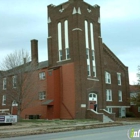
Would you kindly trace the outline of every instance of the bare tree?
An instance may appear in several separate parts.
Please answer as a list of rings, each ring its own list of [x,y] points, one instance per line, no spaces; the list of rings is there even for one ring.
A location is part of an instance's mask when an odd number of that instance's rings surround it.
[[[6,96],[7,102],[8,100],[11,104],[12,107],[12,103],[13,101],[16,105],[17,103],[17,113],[19,120],[20,118],[21,112],[28,107],[34,104],[32,103],[38,99],[37,89],[38,90],[37,66],[36,64],[30,61],[30,57],[28,53],[26,51],[22,50],[18,51],[16,51],[6,56],[1,65],[1,68],[0,77],[4,78],[3,79],[2,85],[4,92],[4,93]]]
[[[135,85],[134,86],[134,91],[133,92],[135,93],[131,94],[130,101],[132,103],[138,106],[140,106],[140,64],[138,67],[137,78],[139,79],[137,81],[139,82]]]
[[[138,71],[137,75],[138,81],[137,79],[138,82],[139,87],[140,85],[140,64],[138,67]]]

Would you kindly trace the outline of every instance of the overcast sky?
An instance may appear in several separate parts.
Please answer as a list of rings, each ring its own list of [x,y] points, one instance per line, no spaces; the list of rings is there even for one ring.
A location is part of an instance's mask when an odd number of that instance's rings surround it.
[[[43,61],[48,59],[47,54],[47,5],[53,4],[58,5],[66,1],[64,0],[52,0],[54,1],[46,0],[0,0],[0,61],[8,54],[15,50],[19,50],[24,49],[30,52],[30,39],[37,39],[39,42],[39,61]],[[129,75],[130,83],[132,84],[137,81],[136,75],[137,71],[137,66],[140,65],[140,24],[140,0],[86,0],[84,1],[92,5],[98,4],[101,9],[100,13],[101,17],[101,32],[103,41],[124,64],[129,67]]]

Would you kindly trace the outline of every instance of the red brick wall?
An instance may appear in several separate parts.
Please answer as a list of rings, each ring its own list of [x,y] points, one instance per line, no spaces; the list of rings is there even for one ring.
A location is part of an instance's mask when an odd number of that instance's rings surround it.
[[[47,99],[47,68],[43,68],[45,69],[38,70],[36,71],[36,75],[34,77],[34,81],[36,81],[38,82],[35,82],[34,87],[38,87],[33,89],[32,88],[33,93],[28,93],[30,94],[34,97],[35,95],[36,99],[33,100],[29,105],[29,106],[22,111],[21,116],[23,118],[25,118],[25,115],[41,115],[41,118],[45,119],[47,114],[47,106],[42,105],[42,103],[46,101]],[[42,100],[39,100],[39,92],[41,92],[44,91],[46,92],[46,99]],[[46,76],[46,78],[42,80],[39,79],[39,73],[41,72],[45,72]]]
[[[140,112],[138,112],[138,106],[135,105],[131,105],[130,109],[128,110],[131,112],[136,116],[134,117],[140,117]]]
[[[60,78],[60,69],[59,67],[55,69],[52,69],[48,70],[47,79],[48,79],[47,86],[48,87],[47,90],[48,95],[47,98],[49,100],[53,100],[53,104],[51,112],[52,114],[53,115],[50,117],[48,112],[47,117],[51,118],[52,117],[52,119],[56,119],[60,118],[60,87],[61,83]]]
[[[74,69],[74,65],[73,63],[69,63],[64,65],[61,67],[61,82],[62,86],[61,95],[61,118],[64,119],[70,119],[75,118],[75,82]]]

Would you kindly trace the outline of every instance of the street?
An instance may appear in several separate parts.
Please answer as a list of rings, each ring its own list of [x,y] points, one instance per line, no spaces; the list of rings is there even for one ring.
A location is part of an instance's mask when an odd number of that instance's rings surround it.
[[[140,125],[138,124],[134,124],[136,125],[126,125],[122,126],[108,127],[93,129],[80,130],[74,131],[63,132],[55,133],[43,134],[39,135],[27,136],[18,137],[8,138],[3,138],[0,140],[129,140],[127,133],[133,128],[134,130],[138,130],[140,129]],[[136,138],[131,138],[134,139],[140,139],[140,137]]]

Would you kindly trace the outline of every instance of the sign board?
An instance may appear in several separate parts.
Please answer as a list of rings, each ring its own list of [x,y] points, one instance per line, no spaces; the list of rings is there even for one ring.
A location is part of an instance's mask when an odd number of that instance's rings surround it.
[[[81,104],[81,108],[86,108],[86,104]]]

